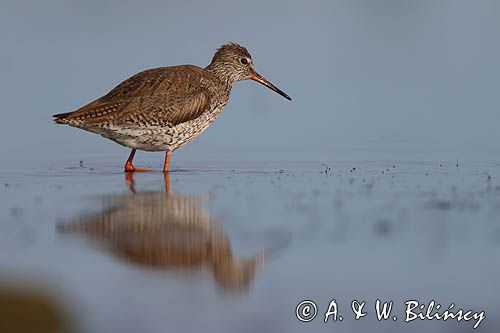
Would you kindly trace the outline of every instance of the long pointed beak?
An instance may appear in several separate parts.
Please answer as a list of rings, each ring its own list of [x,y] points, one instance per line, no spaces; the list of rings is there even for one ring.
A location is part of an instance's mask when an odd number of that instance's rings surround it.
[[[258,73],[254,72],[253,77],[252,75],[251,79],[260,83],[279,94],[285,98],[289,100],[292,100],[290,96],[289,96],[284,92],[270,82]]]

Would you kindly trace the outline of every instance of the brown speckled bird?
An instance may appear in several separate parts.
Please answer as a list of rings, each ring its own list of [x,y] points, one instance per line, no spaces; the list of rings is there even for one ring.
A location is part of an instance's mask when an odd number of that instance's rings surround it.
[[[143,71],[127,79],[104,96],[72,112],[53,115],[56,123],[65,124],[96,133],[132,149],[125,166],[125,172],[144,171],[151,170],[133,167],[132,161],[137,149],[148,151],[166,151],[163,171],[168,172],[171,152],[195,138],[211,124],[227,104],[232,86],[237,81],[250,79],[261,83],[289,100],[290,97],[255,71],[251,56],[246,48],[234,43],[230,43],[218,48],[209,66],[202,68],[192,65],[186,65],[156,68]]]

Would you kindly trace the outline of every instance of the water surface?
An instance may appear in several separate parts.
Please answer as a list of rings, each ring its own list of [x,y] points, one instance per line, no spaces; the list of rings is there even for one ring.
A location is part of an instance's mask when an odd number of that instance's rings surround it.
[[[500,199],[500,164],[487,156],[456,162],[447,155],[418,160],[418,155],[389,159],[363,159],[358,156],[337,154],[333,160],[302,162],[245,161],[197,162],[176,161],[168,180],[159,172],[125,175],[114,161],[67,162],[41,161],[39,167],[25,166],[15,170],[6,168],[0,177],[1,190],[0,263],[4,284],[22,281],[37,285],[68,303],[74,321],[82,332],[150,332],[181,331],[186,332],[325,331],[422,332],[469,332],[474,322],[415,321],[404,324],[404,301],[415,299],[426,303],[433,299],[445,307],[454,302],[458,308],[487,312],[478,331],[492,332],[497,330],[500,305],[496,293],[500,272],[496,263],[500,250]],[[295,307],[303,299],[315,300],[319,316],[309,324],[295,319]],[[397,321],[377,322],[374,312],[375,299],[393,302]],[[338,302],[343,321],[323,323],[322,318],[332,298]],[[355,321],[349,305],[354,299],[367,301],[368,317]]]

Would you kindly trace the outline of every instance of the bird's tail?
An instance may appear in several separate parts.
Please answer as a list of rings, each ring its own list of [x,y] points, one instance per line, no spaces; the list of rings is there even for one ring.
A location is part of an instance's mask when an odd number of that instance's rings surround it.
[[[54,118],[54,122],[60,124],[67,124],[69,119],[68,119],[72,113],[73,112],[65,112],[67,113],[54,114],[52,117]]]

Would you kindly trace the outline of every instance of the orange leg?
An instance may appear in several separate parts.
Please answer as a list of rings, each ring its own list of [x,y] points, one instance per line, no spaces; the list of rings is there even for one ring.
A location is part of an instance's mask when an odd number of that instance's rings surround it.
[[[149,171],[153,171],[152,169],[146,168],[137,168],[133,166],[132,161],[134,157],[136,150],[137,149],[132,149],[132,150],[125,164],[125,172],[130,172]]]
[[[165,160],[163,170],[164,173],[168,173],[169,171],[169,166],[171,154],[172,153],[167,151],[165,156]]]

